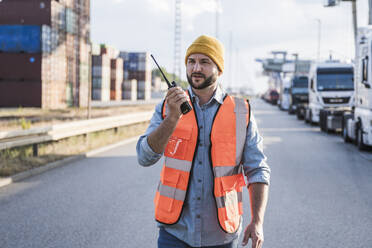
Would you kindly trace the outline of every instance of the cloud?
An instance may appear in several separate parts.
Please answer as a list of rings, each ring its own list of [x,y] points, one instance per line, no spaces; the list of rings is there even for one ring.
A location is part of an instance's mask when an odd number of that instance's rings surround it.
[[[268,57],[271,50],[286,50],[290,53],[298,52],[302,58],[315,58],[317,48],[318,26],[316,19],[321,19],[321,52],[323,58],[327,57],[330,50],[334,51],[334,55],[339,58],[351,58],[353,54],[353,36],[351,6],[350,2],[341,2],[339,6],[328,8],[323,8],[323,0],[262,0],[258,1],[236,0],[219,0],[219,19],[218,36],[225,46],[226,52],[226,68],[223,80],[229,80],[231,73],[235,84],[242,84],[248,81],[253,85],[261,86],[264,79],[256,79],[255,74],[261,66],[253,60],[258,57]],[[145,50],[155,53],[162,65],[166,66],[168,70],[173,71],[174,27],[175,0],[96,0],[91,2],[92,10],[91,22],[92,30],[92,41],[100,43],[105,42],[123,50],[132,51],[141,51]],[[182,59],[189,44],[200,34],[216,35],[216,0],[182,0]],[[367,25],[368,9],[368,1],[358,1],[358,16],[359,26]],[[232,36],[232,43],[230,47],[230,32]],[[230,57],[232,57],[232,68],[230,64]]]
[[[151,10],[155,10],[156,11],[166,13],[168,14],[172,11],[171,6],[171,2],[168,0],[147,0],[147,2],[148,4],[144,6],[149,6]]]
[[[182,17],[191,20],[195,18],[197,16],[204,13],[216,13],[217,10],[220,13],[222,13],[222,7],[219,0],[202,0],[204,1],[196,0],[190,0],[186,1],[182,1]]]
[[[115,4],[119,4],[123,2],[125,0],[110,0]]]

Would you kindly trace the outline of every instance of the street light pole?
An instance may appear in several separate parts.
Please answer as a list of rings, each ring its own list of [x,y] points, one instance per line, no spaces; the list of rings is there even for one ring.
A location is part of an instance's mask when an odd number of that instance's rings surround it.
[[[372,25],[372,0],[368,0],[369,6],[369,19],[368,24],[371,25]]]
[[[356,4],[357,0],[337,0],[340,1],[347,2],[351,2],[352,6],[352,13],[354,37],[354,44],[355,50],[356,52],[357,36],[357,26],[358,28],[357,21],[357,6]],[[332,1],[328,0],[326,5],[324,6],[327,7],[332,7],[336,5],[336,1]],[[369,18],[369,22],[371,22],[371,10],[368,12],[370,13]],[[371,0],[367,0],[369,1],[369,5],[371,8]]]
[[[214,28],[216,28],[215,33],[216,31],[215,35],[218,40],[219,36],[219,0],[215,0],[216,10],[216,24],[215,22],[216,27]]]
[[[317,61],[321,60],[320,59],[320,51],[321,35],[321,21],[320,19],[316,19],[316,20],[318,23],[318,37],[317,52]]]
[[[352,8],[353,22],[354,38],[355,46],[356,48],[357,40],[357,12],[356,1],[358,0],[353,0],[352,3]],[[370,0],[369,1],[370,3]]]

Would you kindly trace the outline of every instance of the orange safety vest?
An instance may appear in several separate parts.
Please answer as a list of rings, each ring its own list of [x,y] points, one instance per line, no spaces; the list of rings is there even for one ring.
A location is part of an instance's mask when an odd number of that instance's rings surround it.
[[[228,233],[233,233],[237,231],[243,211],[242,200],[242,191],[245,184],[241,162],[246,136],[247,129],[250,117],[250,110],[249,103],[245,100],[227,95],[215,114],[210,136],[211,145],[209,150],[214,178],[214,196],[218,214],[218,218],[221,228]],[[192,111],[186,115],[182,115],[173,133],[168,142],[164,152],[165,159],[161,173],[160,180],[154,201],[155,207],[155,217],[158,222],[165,224],[173,224],[177,223],[181,215],[183,205],[187,195],[190,175],[193,168],[194,160],[198,143],[198,137],[199,133],[196,115],[194,105]],[[163,104],[162,117],[165,117],[166,104]]]

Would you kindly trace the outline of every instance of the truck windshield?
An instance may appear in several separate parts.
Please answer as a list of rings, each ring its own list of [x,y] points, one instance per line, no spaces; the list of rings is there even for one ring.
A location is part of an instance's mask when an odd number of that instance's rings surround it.
[[[292,93],[295,94],[304,94],[308,93],[308,78],[306,77],[301,77],[297,78],[294,78],[293,80],[292,89]]]
[[[320,91],[337,91],[354,90],[353,75],[353,69],[351,68],[328,68],[324,69],[318,69],[317,72],[317,90]]]

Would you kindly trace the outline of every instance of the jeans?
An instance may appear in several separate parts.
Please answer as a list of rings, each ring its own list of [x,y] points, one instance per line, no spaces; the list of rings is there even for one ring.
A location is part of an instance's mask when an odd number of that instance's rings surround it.
[[[191,246],[165,231],[162,227],[159,229],[158,248],[192,248]],[[215,246],[210,246],[204,248],[237,248],[238,246],[238,239],[235,239],[234,241],[228,244],[221,245]]]

